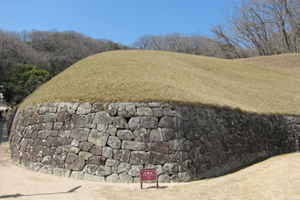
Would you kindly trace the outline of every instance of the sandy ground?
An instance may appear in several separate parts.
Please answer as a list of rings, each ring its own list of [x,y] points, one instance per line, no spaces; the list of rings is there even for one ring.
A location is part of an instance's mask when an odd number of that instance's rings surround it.
[[[189,183],[159,183],[159,189],[155,189],[155,184],[144,184],[145,189],[141,190],[139,184],[107,183],[92,182],[59,177],[40,173],[21,168],[13,164],[10,158],[10,153],[6,135],[2,134],[5,130],[5,117],[0,120],[0,199],[57,199],[70,199],[74,200],[79,199],[160,199],[238,199],[300,199],[300,153],[288,154],[274,157],[262,162],[228,175],[212,179],[202,180]]]

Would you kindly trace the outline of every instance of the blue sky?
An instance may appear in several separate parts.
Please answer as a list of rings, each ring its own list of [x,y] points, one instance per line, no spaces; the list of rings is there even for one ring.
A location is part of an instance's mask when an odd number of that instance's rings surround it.
[[[147,34],[163,35],[176,32],[186,34],[190,34],[199,32],[204,35],[210,34],[211,25],[222,22],[223,13],[222,9],[226,0],[0,0],[0,29],[7,31],[18,31],[26,30],[30,31],[34,29],[45,31],[50,31],[54,28],[58,31],[64,31],[73,30],[96,39],[104,38],[127,45],[131,45],[140,36]]]

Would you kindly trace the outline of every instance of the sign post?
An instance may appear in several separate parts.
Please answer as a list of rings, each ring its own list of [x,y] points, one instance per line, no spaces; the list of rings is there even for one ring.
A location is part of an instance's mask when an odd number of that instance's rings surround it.
[[[143,189],[142,187],[143,181],[147,181],[152,180],[150,181],[156,180],[156,189],[158,189],[158,185],[157,172],[155,168],[153,169],[140,169],[140,177],[141,185],[141,189]]]

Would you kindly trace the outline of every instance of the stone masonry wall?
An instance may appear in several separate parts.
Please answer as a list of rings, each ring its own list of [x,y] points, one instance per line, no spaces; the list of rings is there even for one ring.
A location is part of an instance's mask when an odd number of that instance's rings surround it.
[[[262,159],[279,154],[299,151],[300,118],[291,116],[268,116],[251,114],[228,109],[191,106],[172,106],[167,103],[156,102],[148,103],[134,103],[128,102],[107,104],[99,102],[93,104],[83,103],[54,102],[40,105],[17,111],[11,127],[10,136],[11,157],[16,164],[34,171],[79,179],[95,181],[122,182],[130,183],[139,181],[139,169],[144,168],[151,168],[156,167],[158,171],[159,182],[184,182],[219,176]]]

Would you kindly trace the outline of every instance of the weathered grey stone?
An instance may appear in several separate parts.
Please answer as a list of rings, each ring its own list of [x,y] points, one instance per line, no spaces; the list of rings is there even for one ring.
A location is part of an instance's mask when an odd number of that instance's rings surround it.
[[[164,116],[164,109],[160,107],[156,107],[158,108],[152,108],[153,116],[156,117],[160,117]]]
[[[183,149],[182,145],[178,139],[173,139],[175,140],[171,140],[170,139],[169,144],[170,151],[179,151],[183,150]]]
[[[75,139],[73,139],[71,143],[71,146],[78,147],[79,145],[79,141]]]
[[[63,131],[62,129],[60,132],[59,130],[58,136],[62,138],[69,138],[71,133],[71,131],[69,130],[65,130]]]
[[[160,107],[160,103],[158,102],[149,102],[148,105],[151,109],[152,108]]]
[[[179,169],[179,164],[177,163],[165,163],[163,167],[165,172],[168,174],[174,174],[178,173]]]
[[[79,148],[69,145],[67,146],[63,146],[62,148],[62,152],[65,153],[69,153],[78,154],[80,150]]]
[[[133,183],[133,179],[130,175],[123,173],[124,174],[119,174],[120,180],[120,182],[125,183]]]
[[[95,146],[91,148],[90,152],[95,155],[101,156],[102,154],[102,147]]]
[[[38,163],[34,162],[36,163],[31,163],[31,165],[30,169],[33,169],[31,170],[36,172],[44,165],[40,163]]]
[[[111,168],[109,167],[100,165],[98,170],[96,174],[97,175],[103,176],[107,176],[111,174]]]
[[[102,112],[97,112],[94,117],[93,122],[95,124],[110,124],[112,123],[112,119],[108,113],[104,111],[100,111]]]
[[[51,163],[51,161],[52,157],[50,156],[46,156],[42,158],[41,163],[44,165],[50,165]],[[23,157],[22,162],[23,160],[23,159],[26,160],[28,159],[25,159],[24,158],[25,154],[26,156],[26,152],[28,154],[26,151],[23,155]]]
[[[103,111],[103,110],[106,106],[106,104],[101,102],[97,102],[93,104],[91,110],[91,112],[95,113],[96,112]]]
[[[179,175],[178,176],[180,180],[180,181],[184,182],[188,182],[193,180],[191,175],[190,172],[181,172],[177,174]]]
[[[117,131],[117,136],[122,140],[132,140],[134,137],[133,133],[129,130],[121,130]]]
[[[149,134],[148,134],[146,129],[144,128],[137,128],[133,133],[134,137],[134,141],[139,142],[149,142],[147,139],[148,136],[149,138]]]
[[[90,151],[93,146],[93,144],[89,142],[80,142],[78,147],[82,150],[87,152]]]
[[[71,170],[58,168],[57,168],[53,168],[53,175],[64,177],[68,178],[69,176],[70,178]]]
[[[107,142],[108,145],[113,148],[118,149],[121,147],[121,141],[118,137],[114,136],[110,136]]]
[[[113,158],[116,160],[118,160],[122,162],[129,162],[130,160],[130,150],[124,150],[114,149],[113,154]]]
[[[151,108],[147,107],[141,107],[137,108],[137,114],[140,116],[153,116],[153,114]]]
[[[72,117],[72,121],[74,125],[74,128],[84,128],[87,123],[88,123],[87,120],[88,122],[88,117],[85,115],[73,115]]]
[[[175,139],[175,135],[174,134],[173,129],[169,129],[163,128],[162,131],[164,140],[167,141],[174,139]]]
[[[158,125],[159,127],[166,128],[173,128],[174,126],[174,119],[171,117],[162,117]]]
[[[131,119],[129,121],[128,125],[131,130],[133,130],[137,128],[138,126],[139,128],[140,122],[140,117],[131,117]]]
[[[170,182],[180,182],[181,181],[178,175],[179,174],[175,174],[170,177]]]
[[[165,163],[164,154],[154,152],[150,152],[148,158],[148,162],[146,163],[152,164],[156,164],[154,165],[159,164],[163,164]]]
[[[85,164],[85,163],[84,159],[74,154],[70,153],[69,153],[66,158],[66,161],[65,162],[67,166],[67,170],[68,169],[76,171],[79,171],[83,169]]]
[[[140,169],[143,169],[143,165],[132,165],[128,173],[130,176],[135,177],[139,177],[140,175]]]
[[[53,166],[49,165],[45,165],[41,167],[38,171],[39,172],[40,172],[48,174],[52,174],[53,172]]]
[[[136,150],[139,151],[137,150],[142,150],[143,146],[144,148],[144,144],[143,142],[127,141],[123,141],[122,144],[122,149],[132,150]]]
[[[132,164],[123,162],[119,164],[117,172],[118,174],[123,173],[128,173],[129,169],[130,171],[131,165]]]
[[[89,136],[90,130],[91,129],[83,128],[77,128],[79,129],[74,129],[71,131],[70,138],[76,139],[76,140],[85,142],[85,140],[86,142]]]
[[[105,165],[106,159],[106,158],[102,156],[97,156],[95,155],[93,156],[86,161],[86,164],[92,164],[101,165]]]
[[[98,146],[105,146],[109,136],[109,134],[104,132],[101,132],[95,129],[92,129],[89,136],[88,141]]]
[[[150,142],[164,141],[163,134],[162,135],[162,130],[159,128],[155,129],[153,129],[150,133],[150,138],[149,136]]]
[[[117,116],[119,117],[115,117],[113,120],[113,124],[116,128],[123,129],[127,129],[129,127],[126,121],[122,116]]]
[[[152,129],[156,128],[158,123],[158,119],[155,117],[141,117],[141,127],[146,128]]]
[[[106,132],[111,135],[114,136],[115,136],[117,132],[117,128],[112,125],[109,125],[107,131]]]
[[[161,183],[169,183],[170,181],[170,176],[166,174],[163,174],[158,177],[158,182]]]
[[[99,182],[105,182],[105,177],[99,176],[88,174],[84,174],[84,177],[83,175],[82,180],[92,181]]]
[[[118,106],[119,106],[118,103],[110,103],[108,106],[108,110],[110,115],[113,116],[117,114]]]
[[[61,130],[63,123],[64,122],[55,122],[54,125],[53,129],[57,130]]]
[[[80,151],[79,153],[79,157],[83,158],[84,160],[88,160],[94,155],[88,152]]]
[[[62,129],[63,130],[70,130],[74,129],[74,125],[72,121],[67,121],[63,124]]]
[[[113,174],[111,175],[107,177],[106,176],[106,180],[107,182],[118,183],[120,182],[120,179],[118,175],[117,174]]]
[[[76,115],[77,114],[82,115],[87,114],[91,112],[91,104],[90,106],[89,102],[85,102],[81,104],[80,104],[78,108],[77,109]]]
[[[99,130],[101,132],[106,132],[107,131],[108,125],[106,124],[97,124],[97,130]]]
[[[142,151],[132,151],[131,154],[130,159],[130,163],[136,165],[145,164],[147,162],[148,158],[148,154],[146,152]]]
[[[91,175],[96,175],[96,174],[99,169],[99,165],[93,164],[88,164],[84,167],[83,171],[84,173],[93,174]]]
[[[136,110],[134,104],[135,103],[128,102],[124,102],[119,104],[118,113],[119,116],[128,117],[136,116]]]
[[[107,158],[106,163],[105,165],[109,167],[118,167],[120,163],[121,162],[112,159],[108,159]]]
[[[174,117],[175,115],[174,111],[170,108],[164,108],[164,115],[167,116]]]
[[[80,171],[72,171],[70,177],[70,178],[77,179],[82,179],[83,175],[84,177],[84,172]]]
[[[102,150],[102,156],[103,156],[110,159],[112,158],[113,149],[110,147],[103,147]]]
[[[147,107],[148,105],[148,103],[142,102],[136,102],[133,104],[137,107]]]

